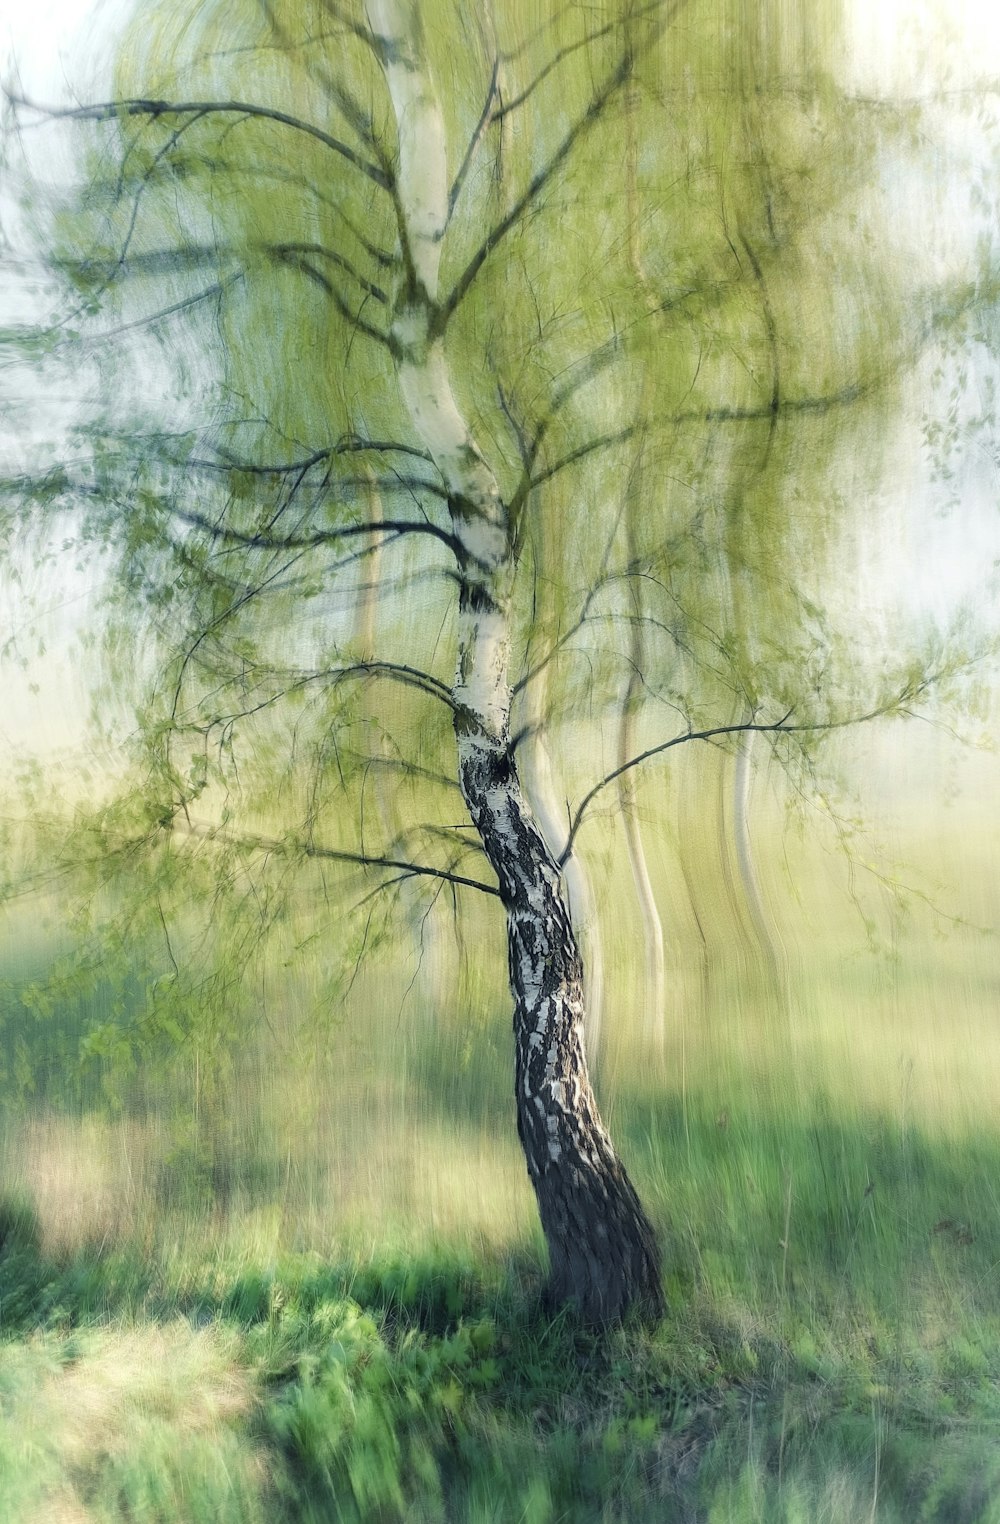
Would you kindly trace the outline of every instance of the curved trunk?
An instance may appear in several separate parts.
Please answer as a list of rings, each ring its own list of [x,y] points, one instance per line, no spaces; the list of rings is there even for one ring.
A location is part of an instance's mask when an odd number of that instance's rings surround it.
[[[656,1237],[601,1122],[588,1076],[583,1034],[584,999],[581,962],[559,873],[522,791],[510,742],[510,613],[516,539],[508,506],[454,396],[437,293],[441,247],[447,229],[449,183],[443,119],[424,51],[419,10],[410,0],[368,0],[368,15],[379,44],[398,134],[398,174],[395,190],[403,272],[393,308],[392,351],[403,402],[416,431],[446,485],[459,570],[457,668],[452,693],[461,787],[473,822],[497,876],[506,913],[514,1018],[517,1125],[551,1257],[549,1295],[556,1302],[573,1299],[586,1320],[603,1323],[617,1319],[637,1304],[658,1313],[663,1305]]]
[[[657,1315],[663,1310],[659,1247],[653,1230],[602,1123],[590,1083],[584,1043],[583,972],[559,873],[523,796],[514,762],[506,745],[468,731],[458,724],[462,789],[497,878],[506,910],[510,985],[514,997],[515,1081],[518,1132],[537,1199],[550,1257],[549,1298],[556,1303],[573,1300],[586,1320],[598,1323],[614,1321],[635,1305]]]

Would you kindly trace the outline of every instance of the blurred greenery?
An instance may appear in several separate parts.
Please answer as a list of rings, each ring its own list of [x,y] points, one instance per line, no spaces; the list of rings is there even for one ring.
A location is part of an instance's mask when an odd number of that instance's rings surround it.
[[[373,285],[394,242],[392,206],[311,140],[290,154],[273,120],[112,121],[90,144],[86,191],[70,206],[39,208],[48,260],[77,290],[65,341],[28,345],[44,382],[69,361],[80,401],[64,463],[5,482],[0,530],[56,562],[76,553],[115,569],[104,725],[135,704],[135,729],[110,778],[26,770],[17,786],[28,822],[2,822],[7,922],[0,961],[0,1521],[459,1520],[996,1521],[1000,1331],[993,765],[899,733],[924,681],[988,731],[991,696],[972,687],[982,630],[886,588],[865,535],[921,415],[928,470],[948,476],[989,431],[996,279],[988,236],[961,262],[938,258],[931,210],[920,250],[900,246],[883,182],[931,171],[919,107],[855,97],[833,83],[842,16],[833,4],[691,4],[667,48],[641,57],[634,81],[470,290],[448,339],[462,403],[506,492],[518,489],[522,429],[540,438],[515,597],[517,671],[550,658],[543,711],[562,798],[578,800],[617,762],[623,690],[635,704],[633,750],[693,727],[793,711],[817,727],[880,706],[897,717],[821,754],[811,732],[737,794],[735,748],[683,747],[637,777],[634,804],[668,941],[664,1004],[647,1022],[634,876],[609,790],[580,831],[604,936],[606,1018],[595,1059],[602,1108],[665,1245],[668,1319],[597,1338],[539,1308],[544,1249],[514,1127],[502,919],[494,899],[407,880],[384,887],[321,854],[364,847],[485,874],[456,793],[450,715],[421,692],[325,679],[373,652],[451,679],[454,588],[431,557],[400,546],[333,574],[326,551],[285,559],[177,529],[178,513],[218,514],[239,536],[279,521],[323,529],[406,511],[436,523],[441,496],[376,450],[371,474],[317,458],[314,475],[259,470],[343,442],[406,432],[394,368],[302,263],[304,245],[351,255]],[[540,31],[527,0],[469,9],[439,0],[424,9],[451,142],[467,141],[499,57],[503,98],[525,106],[471,173],[444,251],[447,286],[613,68],[627,12],[559,8]],[[334,66],[390,144],[375,65],[349,29],[317,42],[329,5],[295,7],[309,48],[291,44],[265,6],[144,6],[117,63],[122,93],[267,98],[326,121]],[[831,777],[862,776],[887,841],[874,841]],[[940,503],[929,491],[915,518],[918,539]]]
[[[807,872],[811,887],[800,913],[823,919],[830,934],[792,957],[787,1011],[753,1004],[720,969],[652,1057],[641,1022],[611,1022],[600,1093],[622,1151],[665,1244],[669,1317],[653,1332],[629,1327],[599,1339],[539,1308],[544,1252],[510,1117],[510,1028],[494,975],[477,950],[462,971],[460,1001],[424,975],[408,998],[389,961],[368,972],[352,1016],[331,1034],[310,1014],[308,966],[270,971],[268,1014],[209,1075],[189,1046],[150,1048],[137,1066],[86,1046],[86,1029],[118,1001],[142,1011],[141,978],[99,994],[88,1009],[20,1003],[44,954],[44,931],[27,958],[12,937],[3,1009],[5,1045],[22,1042],[23,1070],[5,1075],[0,1234],[0,1421],[6,1517],[98,1520],[521,1519],[857,1520],[988,1521],[995,1516],[1000,1337],[1000,1142],[992,1105],[998,1079],[992,941],[964,927],[928,941],[935,917],[926,907],[899,929],[895,960],[832,928],[853,925],[844,889]]]

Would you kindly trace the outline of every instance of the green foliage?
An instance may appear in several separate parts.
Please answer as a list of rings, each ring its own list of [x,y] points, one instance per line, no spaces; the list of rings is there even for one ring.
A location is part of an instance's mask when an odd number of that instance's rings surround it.
[[[439,533],[361,534],[379,519],[447,529],[446,492],[412,436],[388,333],[400,276],[391,182],[397,148],[378,50],[365,45],[362,7],[299,3],[283,10],[191,0],[143,10],[120,52],[117,89],[125,100],[218,102],[225,110],[105,112],[93,130],[78,122],[88,188],[41,227],[45,267],[72,287],[68,332],[46,363],[69,366],[80,407],[68,447],[7,483],[4,523],[49,556],[62,537],[109,574],[108,715],[133,705],[137,721],[116,804],[91,810],[57,847],[136,908],[111,937],[159,967],[142,1020],[94,1024],[87,1052],[126,1068],[166,1043],[201,1045],[210,1066],[246,1011],[251,950],[297,919],[299,943],[312,936],[304,906],[336,904],[339,934],[324,977],[333,1006],[398,922],[443,924],[447,880],[352,869],[338,854],[384,856],[490,880],[457,805],[448,689],[454,668],[454,577]],[[996,291],[988,268],[936,287],[871,188],[872,175],[923,163],[925,123],[916,107],[856,98],[833,83],[844,20],[837,4],[728,6],[558,8],[543,20],[519,0],[477,11],[438,0],[420,11],[456,175],[495,77],[494,111],[476,142],[442,245],[442,291],[457,294],[443,340],[462,409],[518,525],[513,674],[546,664],[545,722],[606,725],[639,667],[637,743],[653,746],[692,729],[792,716],[798,730],[771,740],[797,787],[812,790],[825,729],[870,713],[905,714],[932,689],[961,708],[971,697],[958,678],[978,655],[973,631],[859,630],[853,589],[858,542],[908,375],[929,345],[953,349],[958,370]],[[943,463],[963,426],[960,378],[942,419],[928,418],[927,446]],[[499,231],[470,284],[461,286],[489,228]],[[432,689],[397,681],[401,664],[427,674]],[[536,723],[522,693],[512,727]]]
[[[223,1263],[164,1266],[142,1286],[126,1258],[42,1263],[36,1269],[32,1313],[4,1317],[0,1359],[0,1442],[5,1458],[7,1508],[54,1496],[71,1482],[101,1522],[129,1518],[252,1521],[463,1519],[653,1520],[668,1510],[711,1520],[849,1518],[876,1496],[880,1518],[987,1523],[1000,1485],[992,1441],[997,1413],[996,1312],[978,1314],[978,1335],[953,1329],[936,1347],[911,1343],[905,1333],[874,1332],[855,1301],[853,1326],[838,1324],[821,1367],[804,1333],[789,1341],[751,1333],[758,1359],[749,1365],[737,1312],[701,1298],[700,1322],[676,1315],[653,1337],[628,1330],[599,1341],[565,1319],[542,1321],[530,1292],[503,1266],[472,1268],[445,1251],[407,1266],[373,1265],[366,1277],[290,1257],[268,1274]],[[60,1400],[60,1372],[77,1371],[99,1406],[108,1371],[103,1344],[126,1316],[137,1355],[161,1327],[199,1362],[185,1402],[219,1382],[251,1381],[253,1401],[177,1442],[180,1395],[149,1370],[116,1401],[142,1404],[143,1418],[125,1443],[98,1448],[84,1474],[56,1431],[35,1445],[30,1472],[17,1437],[35,1402]],[[0,1271],[23,1307],[31,1274],[26,1259],[3,1252]]]

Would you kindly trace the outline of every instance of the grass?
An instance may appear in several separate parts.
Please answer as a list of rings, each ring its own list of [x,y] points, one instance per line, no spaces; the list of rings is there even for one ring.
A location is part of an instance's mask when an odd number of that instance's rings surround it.
[[[768,1299],[762,1245],[746,1255],[744,1276],[726,1253],[729,1229],[722,1223],[698,1270],[675,1271],[671,1315],[658,1330],[624,1329],[600,1340],[563,1317],[546,1322],[537,1311],[538,1261],[530,1254],[484,1257],[440,1244],[424,1253],[277,1254],[268,1265],[251,1240],[201,1255],[172,1241],[172,1227],[142,1252],[133,1244],[46,1254],[37,1217],[25,1206],[7,1211],[0,1264],[0,1457],[4,1518],[92,1520],[445,1520],[778,1519],[988,1520],[996,1517],[1000,1394],[1000,1297],[980,1272],[987,1249],[951,1230],[894,1244],[891,1256],[861,1269],[866,1253],[823,1226],[803,1242],[798,1275]],[[950,1180],[954,1164],[931,1148],[923,1153],[924,1178]],[[819,1289],[805,1279],[807,1243],[811,1270],[838,1253],[845,1260]],[[903,1291],[928,1295],[890,1295],[889,1273],[904,1269]]]
[[[411,1095],[407,1126],[393,1074],[365,1101],[341,1075],[349,1099],[338,1126],[324,1075],[289,1071],[267,1122],[249,1108],[250,1080],[230,1126],[196,1134],[175,1120],[24,1113],[6,1125],[5,1154],[10,1192],[0,1231],[0,1520],[145,1521],[476,1520],[938,1521],[983,1524],[1000,1516],[1000,1211],[1000,1134],[925,1126],[818,1091],[787,1093],[781,1107],[763,1102],[751,1074],[718,1088],[616,1093],[614,1127],[666,1242],[670,1315],[658,1330],[624,1329],[603,1340],[538,1309],[543,1255],[515,1148],[501,1135],[489,1146],[504,1110],[500,1023],[458,1080],[418,1044],[395,1056]],[[435,1173],[452,1185],[435,1195]]]
[[[356,1012],[323,1037],[308,1028],[308,981],[275,976],[268,1020],[214,1070],[188,1047],[130,1074],[75,1061],[87,1029],[123,997],[114,988],[39,1010],[18,1000],[34,969],[7,963],[0,1154],[0,1524],[259,1524],[670,1521],[716,1524],[996,1524],[1000,1519],[1000,1058],[993,945],[962,930],[938,943],[919,925],[898,934],[894,958],[866,962],[813,924],[788,948],[789,1000],[779,1011],[720,966],[680,968],[663,1050],[650,1052],[629,1016],[634,948],[609,938],[605,957],[619,1004],[609,1012],[598,1082],[605,1113],[664,1243],[669,1315],[658,1329],[624,1328],[600,1339],[539,1307],[545,1253],[513,1126],[508,1018],[495,990],[503,946],[481,948],[482,972],[447,1003],[448,962],[406,996],[412,970],[359,982]]]

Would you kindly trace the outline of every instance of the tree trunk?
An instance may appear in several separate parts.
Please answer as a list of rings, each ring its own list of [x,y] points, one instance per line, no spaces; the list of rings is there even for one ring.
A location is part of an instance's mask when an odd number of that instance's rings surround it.
[[[472,816],[499,882],[507,917],[509,976],[514,1001],[515,1089],[518,1132],[537,1199],[550,1257],[549,1299],[556,1304],[572,1299],[587,1322],[608,1323],[636,1306],[656,1315],[663,1311],[659,1248],[652,1228],[601,1120],[589,1079],[584,1042],[583,971],[559,874],[524,798],[514,762],[506,745],[469,732],[458,724],[462,787]]]
[[[514,1001],[515,1073],[518,1128],[548,1245],[551,1302],[575,1301],[583,1318],[596,1323],[615,1321],[636,1305],[654,1313],[662,1309],[659,1251],[654,1232],[602,1125],[589,1080],[584,1044],[582,966],[560,875],[522,791],[510,742],[511,688],[508,675],[515,536],[509,508],[455,397],[438,302],[438,266],[448,222],[449,179],[443,117],[424,50],[419,8],[409,0],[368,0],[368,16],[380,44],[398,135],[397,207],[403,275],[395,295],[391,347],[402,397],[411,422],[446,486],[460,573],[456,673],[452,691],[461,790],[497,878],[507,918],[510,980]]]
[[[555,785],[545,729],[549,669],[545,668],[525,691],[525,721],[530,733],[521,750],[520,778],[531,811],[552,856],[558,858],[567,842],[568,826]],[[604,986],[604,966],[601,930],[589,874],[578,852],[574,849],[563,865],[563,881],[571,919],[579,946],[584,956],[585,1037],[588,1062],[599,1073]]]

